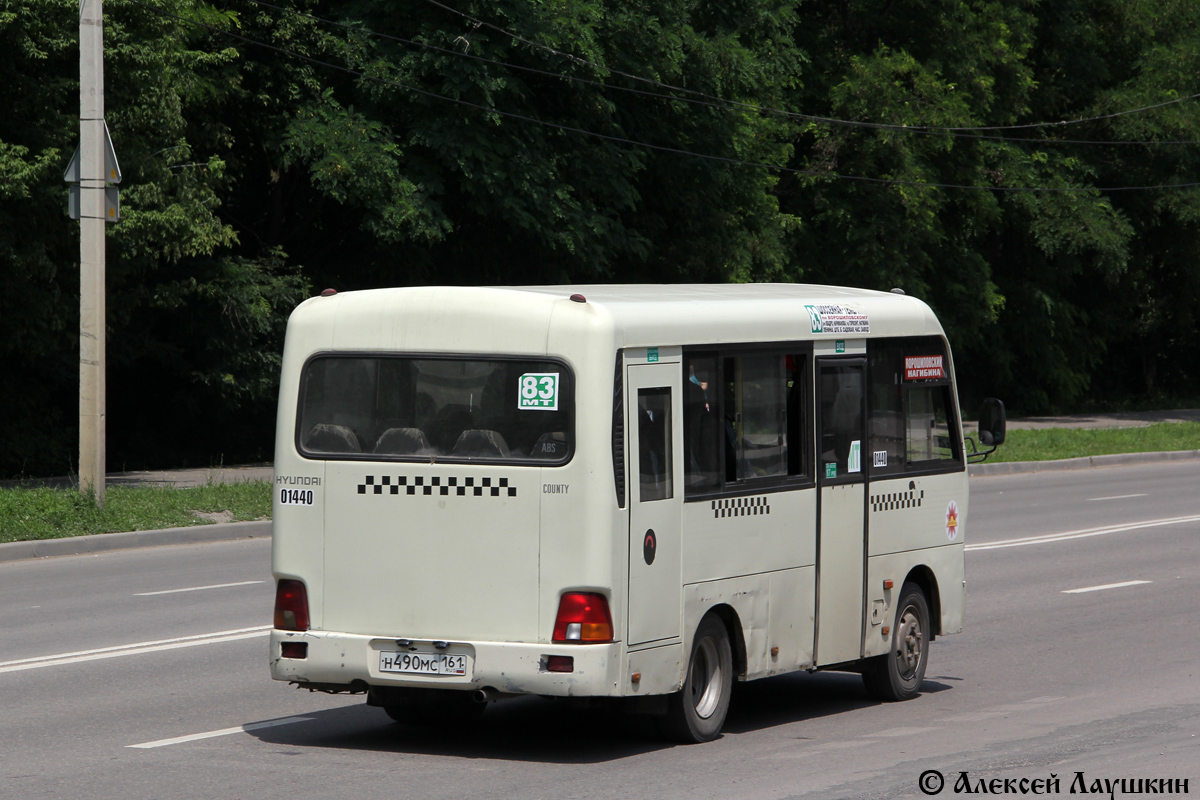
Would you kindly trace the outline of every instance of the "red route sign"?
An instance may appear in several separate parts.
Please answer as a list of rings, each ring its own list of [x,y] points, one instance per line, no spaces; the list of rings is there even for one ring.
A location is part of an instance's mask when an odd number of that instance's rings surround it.
[[[917,356],[905,357],[905,380],[940,379],[945,377],[943,366],[943,356],[939,355],[931,356]]]

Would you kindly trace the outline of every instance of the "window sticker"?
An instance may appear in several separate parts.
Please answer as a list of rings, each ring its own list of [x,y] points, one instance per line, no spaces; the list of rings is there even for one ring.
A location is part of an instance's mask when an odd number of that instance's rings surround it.
[[[869,319],[867,315],[849,307],[837,304],[805,305],[810,318],[811,333],[840,334],[864,334],[870,332]]]
[[[873,451],[873,466],[877,468],[887,467],[888,458],[888,451],[882,449],[882,451]]]
[[[850,447],[847,459],[847,473],[857,473],[861,472],[861,440],[855,440],[850,443]]]
[[[825,465],[825,478],[837,478],[837,462],[827,462]]]
[[[659,349],[656,347],[652,348],[647,348],[647,363],[655,363],[659,361]]]
[[[945,377],[943,365],[943,356],[938,355],[930,356],[911,356],[905,357],[905,380],[917,380],[940,379]]]
[[[518,410],[545,410],[558,411],[559,381],[559,373],[527,373],[521,375],[519,379],[519,387]]]

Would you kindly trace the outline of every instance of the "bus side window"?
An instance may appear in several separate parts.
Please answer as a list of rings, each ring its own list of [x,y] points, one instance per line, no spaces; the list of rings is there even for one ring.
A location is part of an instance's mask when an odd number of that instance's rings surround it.
[[[908,463],[935,461],[958,460],[954,438],[950,434],[951,415],[949,397],[950,386],[917,386],[909,389],[906,422],[906,459]]]
[[[810,437],[804,435],[808,419],[808,397],[807,358],[802,355],[789,355],[785,357],[787,429],[786,433],[787,451],[787,472],[789,476],[808,475],[806,454],[808,449],[806,442]]]
[[[725,480],[727,484],[760,478],[781,477],[788,474],[788,448],[787,379],[785,373],[785,356],[781,354],[754,355],[726,357],[723,362],[725,453]]]
[[[904,389],[902,371],[903,358],[900,342],[893,340],[869,342],[869,430],[870,466],[873,474],[878,475],[903,472],[906,459],[904,428]]]
[[[725,483],[736,483],[742,476],[742,458],[740,428],[741,418],[740,395],[737,365],[738,359],[730,357],[723,359],[722,381],[723,391],[723,425],[725,476]]]
[[[671,394],[669,388],[638,389],[638,422],[640,493],[638,499],[642,502],[670,499],[673,495],[672,472],[672,453]]]
[[[811,431],[811,387],[808,355],[776,351],[736,355],[689,353],[684,359],[684,471],[687,497],[751,486],[757,481],[777,481],[809,474]]]
[[[691,494],[719,489],[721,477],[721,424],[718,405],[717,360],[714,355],[688,356],[685,361],[683,390],[685,481],[686,493]]]
[[[961,461],[957,437],[951,434],[956,424],[945,343],[938,337],[907,337],[909,338],[872,341],[869,345],[869,366],[870,440],[872,473],[878,476],[895,475],[910,469],[926,470],[948,468]]]
[[[744,460],[742,478],[747,479],[785,476],[787,472],[786,381],[784,372],[785,358],[782,354],[746,355],[737,359],[741,373],[738,387],[741,393],[740,404],[741,415],[740,444]]]

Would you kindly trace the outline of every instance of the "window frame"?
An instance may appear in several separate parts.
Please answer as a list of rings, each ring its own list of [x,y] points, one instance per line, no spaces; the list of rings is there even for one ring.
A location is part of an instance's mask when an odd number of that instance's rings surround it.
[[[872,365],[871,347],[896,346],[902,359],[907,355],[906,348],[917,346],[923,339],[935,343],[943,360],[944,377],[939,378],[902,381],[901,419],[904,460],[902,469],[880,472],[874,465],[869,453],[864,453],[864,464],[869,480],[880,481],[960,472],[966,469],[960,414],[956,398],[953,366],[949,344],[945,336],[933,334],[867,338],[867,428],[869,442],[876,410],[869,401],[877,370]],[[946,395],[947,426],[949,430],[954,457],[947,459],[933,459],[915,462],[908,461],[909,390],[918,388],[941,389]],[[955,430],[959,432],[958,436],[953,435]]]
[[[310,354],[302,363],[296,396],[293,443],[298,454],[306,460],[321,461],[383,462],[485,466],[511,466],[544,468],[565,466],[573,459],[576,449],[576,375],[570,364],[561,356],[483,353],[407,352],[359,350],[322,350]],[[536,362],[559,365],[562,369],[560,386],[560,412],[566,405],[567,421],[564,427],[568,440],[567,454],[557,459],[505,458],[488,459],[445,455],[407,455],[372,453],[330,453],[309,451],[304,448],[302,434],[303,409],[312,362],[324,358],[411,360]]]
[[[711,357],[716,361],[715,392],[716,412],[720,421],[725,420],[724,365],[726,359],[748,355],[757,356],[770,355],[802,357],[805,363],[796,373],[802,383],[799,427],[804,433],[800,455],[800,473],[748,478],[730,482],[724,471],[727,444],[725,435],[718,436],[718,483],[716,487],[697,490],[690,488],[685,479],[682,494],[683,502],[688,503],[812,488],[817,485],[813,469],[814,455],[815,417],[813,379],[814,350],[812,341],[795,342],[741,343],[718,343],[683,347],[680,370],[683,382],[688,382],[687,368],[692,358]],[[686,435],[681,445],[685,473],[689,453]],[[784,417],[786,426],[790,417],[785,393]],[[687,429],[687,413],[685,405],[683,424]],[[789,454],[793,444],[789,440]],[[790,470],[790,456],[787,460]]]
[[[814,364],[815,381],[819,384],[821,369],[859,368],[863,384],[859,402],[860,426],[860,468],[858,472],[842,472],[833,477],[826,477],[818,474],[819,470],[814,470],[814,476],[822,487],[829,486],[864,484],[869,483],[868,463],[869,449],[863,445],[870,442],[869,431],[869,361],[865,355],[853,354],[849,355],[821,355],[821,365]],[[825,425],[827,421],[821,413],[821,400],[814,395],[816,420],[815,421],[815,446],[820,448],[825,432]],[[817,450],[817,462],[823,457],[823,450]]]
[[[637,486],[639,504],[670,500],[675,497],[674,466],[675,461],[673,419],[673,402],[674,388],[670,386],[648,386],[636,388],[637,412],[637,429],[638,451],[636,456],[638,481]],[[644,477],[647,473],[645,459],[654,453],[654,444],[664,445],[661,452],[663,463],[660,472],[662,486],[650,496],[647,495]],[[662,441],[657,443],[650,439],[651,433],[641,412],[648,410],[643,404],[643,398],[654,398],[665,399],[662,409],[666,421],[661,422],[651,419],[651,424],[661,425]]]

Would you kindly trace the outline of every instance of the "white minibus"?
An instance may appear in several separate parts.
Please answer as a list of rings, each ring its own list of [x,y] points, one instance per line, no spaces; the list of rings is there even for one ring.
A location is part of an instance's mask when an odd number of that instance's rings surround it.
[[[873,697],[901,701],[919,693],[933,637],[962,631],[965,599],[964,548],[968,517],[967,462],[949,344],[928,305],[904,294],[810,285],[609,285],[493,288],[431,287],[324,293],[299,305],[288,322],[278,412],[272,566],[278,589],[270,657],[272,677],[312,690],[361,693],[396,720],[455,724],[507,695],[609,699],[637,712],[655,714],[669,737],[688,742],[708,741],[720,733],[734,681],[825,669],[860,672]],[[988,445],[1003,441],[1003,408],[987,406],[980,437]]]

